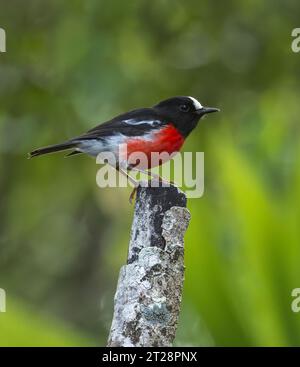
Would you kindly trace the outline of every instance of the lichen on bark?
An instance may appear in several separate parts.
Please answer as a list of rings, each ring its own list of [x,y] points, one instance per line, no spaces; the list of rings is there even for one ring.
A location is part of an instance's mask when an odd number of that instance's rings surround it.
[[[108,346],[170,346],[175,338],[180,308],[184,275],[184,243],[183,238],[191,216],[186,208],[186,199],[184,194],[174,186],[168,188],[142,188],[138,189],[128,254],[128,263],[121,268],[115,298],[114,314],[108,342]]]

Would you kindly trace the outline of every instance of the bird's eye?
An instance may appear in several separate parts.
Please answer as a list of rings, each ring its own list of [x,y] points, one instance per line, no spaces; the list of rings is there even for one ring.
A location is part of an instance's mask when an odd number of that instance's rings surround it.
[[[190,108],[187,104],[183,104],[179,106],[180,111],[184,112],[188,112],[190,109]]]

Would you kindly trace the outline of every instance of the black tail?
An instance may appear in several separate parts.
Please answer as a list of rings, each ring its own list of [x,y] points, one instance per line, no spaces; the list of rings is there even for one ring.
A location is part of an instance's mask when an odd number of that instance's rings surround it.
[[[61,151],[76,147],[76,143],[72,142],[64,142],[66,143],[57,144],[45,147],[40,148],[33,151],[29,153],[29,157],[27,158],[32,158],[38,156],[50,153]]]

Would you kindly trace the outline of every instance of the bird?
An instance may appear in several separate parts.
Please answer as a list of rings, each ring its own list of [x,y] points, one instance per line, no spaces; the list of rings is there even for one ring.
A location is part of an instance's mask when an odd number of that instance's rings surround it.
[[[184,144],[185,140],[196,127],[200,119],[207,114],[220,111],[218,108],[208,107],[204,107],[196,98],[189,96],[176,96],[164,100],[149,108],[143,108],[135,109],[117,116],[89,130],[85,133],[61,143],[39,148],[34,150],[29,153],[29,158],[35,157],[51,153],[62,151],[73,150],[66,156],[71,156],[83,153],[96,157],[103,152],[112,152],[116,157],[116,169],[126,176],[134,186],[134,190],[130,197],[131,201],[139,183],[130,176],[127,171],[135,169],[135,165],[130,162],[128,158],[132,153],[138,152],[142,152],[148,157],[155,152],[160,153],[165,152],[169,153],[171,159],[173,153],[178,152]],[[155,174],[149,171],[153,166],[149,158],[147,166],[137,169],[141,172],[145,173],[149,176],[162,179]],[[125,156],[120,155],[120,147],[126,145],[127,150]],[[164,161],[157,161],[156,166],[166,162]]]

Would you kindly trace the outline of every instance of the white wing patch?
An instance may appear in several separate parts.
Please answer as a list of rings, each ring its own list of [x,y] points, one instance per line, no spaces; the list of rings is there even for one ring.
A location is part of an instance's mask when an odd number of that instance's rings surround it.
[[[132,126],[138,125],[147,124],[154,127],[154,126],[158,126],[160,125],[160,121],[158,120],[141,120],[131,119],[127,119],[122,121],[128,125],[134,125]]]
[[[196,110],[200,109],[204,108],[203,107],[199,101],[194,98],[190,96],[189,97],[187,97],[191,99]]]

